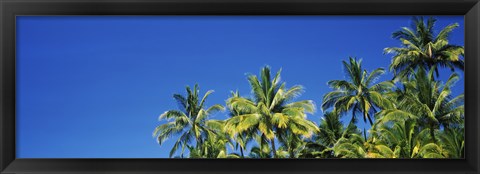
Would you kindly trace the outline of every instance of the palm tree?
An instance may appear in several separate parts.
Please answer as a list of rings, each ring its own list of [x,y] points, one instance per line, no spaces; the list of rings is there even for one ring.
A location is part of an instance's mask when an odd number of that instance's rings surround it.
[[[250,129],[238,134],[239,135],[233,137],[236,145],[235,144],[235,149],[240,149],[240,153],[242,158],[246,157],[245,156],[244,152],[246,149],[247,144],[254,140],[254,135],[257,130],[255,129]],[[234,105],[233,101],[236,99],[242,98],[237,90],[236,92],[231,92],[231,96],[226,102],[227,108],[229,109],[230,113],[230,117],[232,117],[249,114],[253,114],[255,112],[253,111],[249,111],[241,110],[238,108],[234,107]],[[243,97],[242,100],[246,100],[252,102],[252,100]]]
[[[252,147],[250,150],[249,158],[271,158],[272,156],[271,148],[270,148],[268,139],[262,134],[263,135],[255,134],[254,135],[254,140],[256,141],[257,145]]]
[[[377,124],[371,128],[372,142],[380,147],[385,146],[386,148],[380,148],[384,151],[388,151],[387,148],[390,149],[391,148],[395,150],[391,150],[392,157],[399,158],[413,158],[417,156],[418,150],[420,146],[415,136],[418,135],[416,124],[415,120],[400,121],[396,120],[392,120],[393,126],[390,126],[390,124],[385,124],[384,120],[381,120],[383,124],[376,130]],[[375,154],[378,152],[370,152],[370,156],[383,156]],[[380,149],[375,150],[381,150]]]
[[[320,132],[311,138],[314,141],[307,141],[304,148],[301,153],[301,157],[308,158],[333,158],[339,155],[335,155],[335,146],[337,146],[337,150],[339,150],[338,145],[346,143],[351,144],[348,140],[352,137],[356,137],[361,134],[361,133],[356,126],[356,119],[350,121],[348,125],[345,128],[340,119],[335,113],[331,112],[325,113],[320,122]]]
[[[441,126],[447,128],[453,125],[457,125],[462,119],[464,114],[463,98],[464,98],[463,94],[455,97],[451,96],[451,88],[459,78],[457,74],[453,73],[445,83],[442,83],[433,79],[433,68],[429,72],[425,72],[424,68],[420,67],[411,80],[406,79],[402,83],[403,89],[399,89],[394,93],[390,93],[384,96],[397,101],[395,107],[383,110],[378,114],[379,118],[385,120],[402,118],[402,120],[416,118],[419,123],[420,128],[429,128],[432,142],[436,142],[435,131]]]
[[[336,143],[343,135],[349,133],[344,133],[345,129],[340,119],[335,113],[331,112],[326,112],[320,121],[320,125],[319,126],[320,132],[312,137],[313,141],[305,143],[305,147],[302,152],[302,157],[309,158],[333,158],[333,147]]]
[[[287,157],[290,158],[297,158],[302,154],[302,150],[304,150],[306,143],[305,139],[299,136],[298,136],[287,130],[286,131],[279,129],[277,132],[277,136],[279,141],[281,145],[279,149],[276,151],[279,151],[284,154],[286,154],[282,156],[285,158]]]
[[[384,74],[385,71],[381,68],[376,69],[370,73],[363,69],[361,65],[362,60],[361,59],[357,61],[355,58],[350,57],[348,62],[342,61],[348,80],[332,80],[327,83],[334,91],[327,93],[323,98],[322,109],[325,110],[332,107],[334,112],[339,115],[351,111],[352,113],[352,120],[354,120],[358,111],[363,114],[364,123],[368,119],[369,123],[373,125],[372,116],[376,112],[376,108],[386,107],[389,103],[388,100],[383,100],[382,94],[390,90],[395,85],[390,81],[384,81],[379,83],[375,83],[378,79],[380,75]]]
[[[168,122],[156,127],[152,135],[157,138],[157,142],[161,145],[167,138],[174,136],[178,136],[178,139],[174,145],[170,152],[170,158],[181,146],[181,155],[183,158],[183,155],[185,148],[192,145],[192,140],[196,139],[196,147],[200,148],[204,140],[213,131],[206,124],[214,124],[208,122],[212,122],[215,120],[208,120],[208,116],[213,113],[224,109],[224,107],[217,104],[212,106],[207,109],[203,109],[207,98],[214,91],[212,90],[207,91],[201,100],[199,97],[199,88],[196,83],[192,91],[189,86],[186,87],[187,95],[185,96],[178,94],[174,94],[173,97],[177,102],[179,106],[179,110],[169,110],[160,115],[159,120],[167,119]]]
[[[333,150],[330,148],[328,148],[317,142],[311,141],[306,141],[303,146],[304,146],[299,153],[298,158],[333,158]]]
[[[361,136],[359,131],[355,128],[356,132],[348,134],[342,137],[334,144],[333,149],[334,154],[336,157],[345,158],[364,158],[368,157],[367,154],[367,148],[365,145],[365,141],[363,137]],[[352,125],[354,124],[349,124]]]
[[[270,74],[270,68],[267,66],[261,69],[260,80],[254,75],[249,75],[248,80],[252,89],[254,100],[250,100],[240,97],[233,97],[230,99],[230,105],[239,111],[247,113],[242,115],[235,116],[228,119],[225,128],[227,133],[234,137],[246,131],[256,131],[269,141],[271,146],[272,157],[277,158],[275,143],[276,131],[288,131],[298,136],[310,137],[313,133],[318,131],[318,127],[312,122],[306,119],[306,113],[313,113],[315,109],[313,101],[307,100],[292,102],[290,101],[302,93],[302,86],[294,86],[288,89],[285,83],[280,81],[280,71],[272,78]]]
[[[464,48],[460,46],[449,44],[448,38],[452,31],[459,26],[457,23],[451,24],[444,28],[435,36],[434,29],[433,29],[436,22],[436,19],[429,17],[425,24],[424,17],[413,17],[413,26],[410,28],[404,27],[400,30],[393,33],[392,37],[401,41],[403,45],[402,47],[393,47],[385,48],[384,52],[387,54],[391,53],[394,54],[390,67],[390,70],[394,72],[395,76],[402,78],[407,77],[420,67],[422,67],[428,71],[433,68],[438,78],[439,75],[437,67],[447,67],[454,71],[454,68],[464,70],[464,60],[461,59],[464,53]]]
[[[328,113],[325,113],[321,120],[320,125],[319,127],[321,131],[315,138],[319,140],[320,143],[327,147],[332,147],[342,136],[344,131],[344,127],[340,119],[335,113],[331,112],[326,112]]]
[[[434,157],[438,157],[441,153],[435,153],[437,146],[430,143],[429,130],[428,128],[421,130],[418,126],[416,119],[399,120],[395,119],[391,120],[379,120],[371,129],[371,139],[376,148],[372,149],[369,153],[369,157],[380,157],[403,158]]]
[[[230,141],[227,135],[223,130],[224,125],[226,121],[216,120],[209,120],[205,124],[209,130],[207,133],[208,135],[201,145],[196,147],[189,147],[190,151],[190,158],[239,158],[240,156],[235,153],[228,153],[227,147],[233,148],[233,142]]]
[[[440,136],[441,143],[446,151],[449,158],[464,158],[464,150],[465,146],[464,137],[464,129],[462,128],[455,127],[453,128],[449,128],[444,130]]]

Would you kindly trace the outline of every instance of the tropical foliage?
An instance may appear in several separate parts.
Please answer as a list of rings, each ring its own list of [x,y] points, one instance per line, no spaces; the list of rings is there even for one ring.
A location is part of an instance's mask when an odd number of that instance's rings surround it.
[[[326,83],[332,89],[323,95],[321,106],[321,113],[316,112],[314,100],[297,100],[305,90],[301,85],[288,86],[281,78],[281,69],[273,74],[269,66],[263,67],[258,75],[251,74],[246,77],[251,91],[251,95],[242,95],[238,92],[231,92],[224,105],[216,104],[207,107],[207,98],[214,92],[210,89],[201,98],[198,85],[186,88],[186,95],[174,94],[173,97],[178,105],[178,109],[169,110],[160,115],[159,120],[165,122],[154,129],[153,135],[162,147],[169,137],[175,141],[170,151],[170,157],[187,158],[464,158],[464,94],[455,95],[452,89],[463,73],[464,63],[463,56],[465,48],[448,43],[449,35],[459,24],[451,24],[442,29],[438,33],[434,31],[436,20],[432,18],[414,17],[411,28],[404,27],[392,34],[393,38],[401,42],[402,46],[385,48],[385,53],[393,54],[389,70],[393,75],[392,80],[384,80],[387,72],[382,68],[370,70],[362,68],[362,59],[351,57],[342,62],[346,78],[330,80]],[[446,68],[452,71],[440,81],[440,70]],[[214,114],[227,116],[225,120],[210,119]],[[317,124],[309,119],[316,114],[322,115]],[[368,128],[360,129],[358,120],[362,120]]]
[[[362,69],[361,60],[357,60],[353,58],[349,58],[349,62],[342,61],[348,80],[333,80],[328,82],[328,85],[335,90],[324,95],[322,106],[323,110],[333,107],[333,111],[340,114],[351,110],[352,120],[356,118],[356,113],[361,113],[365,122],[368,118],[369,123],[373,125],[372,117],[377,111],[377,109],[389,105],[389,102],[382,97],[384,93],[389,91],[394,85],[391,81],[386,81],[374,84],[380,75],[384,74],[384,70],[381,68],[376,69],[370,73],[366,70]]]
[[[454,71],[455,69],[464,70],[464,62],[461,58],[464,54],[464,48],[461,46],[449,44],[448,38],[452,31],[460,25],[456,23],[447,26],[435,35],[434,30],[436,19],[429,17],[426,22],[423,17],[414,17],[412,21],[412,28],[404,27],[400,30],[393,33],[393,37],[401,41],[402,45],[401,47],[393,47],[385,48],[385,53],[395,54],[390,65],[390,69],[394,72],[395,76],[404,78],[411,74],[416,70],[421,67],[427,70],[433,69],[438,77],[439,75],[438,67],[447,67]]]

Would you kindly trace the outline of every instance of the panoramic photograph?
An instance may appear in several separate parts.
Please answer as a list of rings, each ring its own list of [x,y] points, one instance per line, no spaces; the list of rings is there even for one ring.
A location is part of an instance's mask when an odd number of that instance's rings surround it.
[[[310,158],[327,159],[350,158],[465,158],[464,111],[464,16],[458,16],[101,16],[18,16],[17,22],[16,102],[17,158],[243,158],[247,159],[270,158]]]

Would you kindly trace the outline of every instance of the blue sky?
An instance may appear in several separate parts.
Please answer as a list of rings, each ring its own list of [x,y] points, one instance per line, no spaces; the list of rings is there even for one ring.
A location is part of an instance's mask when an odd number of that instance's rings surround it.
[[[201,94],[211,89],[215,91],[207,101],[207,105],[224,104],[231,90],[238,90],[243,96],[249,96],[250,89],[246,80],[246,74],[258,74],[261,67],[268,65],[275,71],[282,67],[282,79],[290,86],[298,84],[305,86],[305,93],[297,99],[311,99],[317,103],[317,112],[307,118],[318,123],[322,114],[319,108],[324,94],[332,90],[325,84],[330,80],[344,78],[341,62],[351,56],[363,59],[363,67],[370,71],[379,67],[388,68],[392,55],[383,55],[384,47],[399,46],[399,42],[391,38],[391,33],[405,26],[410,26],[410,16],[224,16],[40,16],[18,16],[17,21],[17,158],[167,158],[175,136],[160,147],[152,136],[153,128],[166,121],[158,121],[158,116],[165,111],[178,107],[172,97],[174,93],[184,94],[186,85],[200,84]],[[464,27],[463,16],[437,16],[436,30],[457,21],[460,25],[451,35],[450,43],[464,46]],[[463,93],[463,78],[454,88],[455,94]],[[228,112],[213,115],[212,119],[226,119]],[[441,71],[441,79],[448,78],[450,71]],[[387,73],[381,80],[391,79],[392,73]],[[363,120],[359,120],[359,128],[365,127]]]

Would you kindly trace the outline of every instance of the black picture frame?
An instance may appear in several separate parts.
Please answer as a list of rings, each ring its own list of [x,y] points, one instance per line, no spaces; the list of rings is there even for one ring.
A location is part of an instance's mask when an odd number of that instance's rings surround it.
[[[99,0],[95,1],[89,0],[0,0],[1,21],[0,26],[0,62],[0,173],[177,173],[181,174],[194,173],[315,173],[405,173],[472,174],[479,173],[480,159],[480,139],[479,98],[480,64],[478,60],[480,56],[480,5],[478,0],[227,0]],[[18,15],[465,15],[465,102],[466,152],[465,159],[282,159],[17,159],[15,154],[15,20]]]

